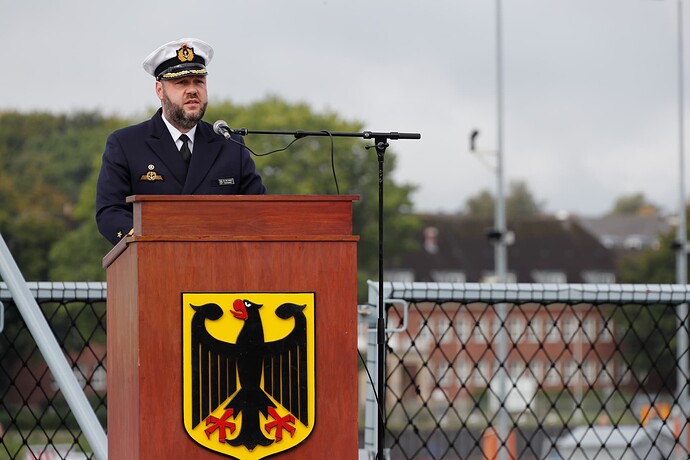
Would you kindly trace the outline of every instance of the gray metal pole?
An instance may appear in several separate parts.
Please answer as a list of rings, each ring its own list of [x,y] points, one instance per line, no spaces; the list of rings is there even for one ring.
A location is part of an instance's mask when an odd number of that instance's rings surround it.
[[[506,214],[505,208],[503,146],[503,92],[502,7],[501,0],[496,0],[496,77],[497,93],[496,97],[497,109],[497,163],[496,167],[497,191],[495,210],[495,229],[499,235],[498,240],[494,242],[495,273],[498,284],[507,282]],[[507,446],[509,435],[509,417],[506,406],[509,379],[507,373],[508,340],[507,321],[507,306],[504,302],[497,306],[497,314],[502,326],[497,338],[497,356],[498,364],[497,369],[498,375],[494,376],[498,381],[497,397],[499,401],[498,425],[499,451],[499,460],[506,460],[510,457]]]
[[[678,157],[679,183],[679,192],[676,261],[676,284],[687,284],[687,241],[686,218],[684,139],[684,73],[683,44],[683,17],[682,0],[677,0],[677,31],[678,43],[677,47],[678,87],[678,117],[679,153]],[[676,353],[678,364],[676,398],[683,413],[681,420],[687,420],[688,410],[688,399],[687,394],[689,357],[688,356],[688,303],[678,305],[678,337]],[[681,442],[687,453],[687,435],[681,435]],[[681,433],[687,433],[687,425],[683,425]]]
[[[27,326],[39,348],[86,438],[98,459],[107,459],[107,437],[95,414],[66,359],[57,341],[10,252],[4,240],[0,234],[0,275],[5,282]]]

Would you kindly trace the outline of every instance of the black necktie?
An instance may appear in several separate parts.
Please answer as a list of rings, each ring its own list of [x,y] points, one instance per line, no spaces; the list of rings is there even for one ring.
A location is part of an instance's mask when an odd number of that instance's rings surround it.
[[[191,152],[188,144],[189,140],[190,140],[188,136],[184,134],[182,134],[179,139],[182,140],[183,144],[180,150],[181,155],[186,164],[189,165],[189,163],[191,159]]]

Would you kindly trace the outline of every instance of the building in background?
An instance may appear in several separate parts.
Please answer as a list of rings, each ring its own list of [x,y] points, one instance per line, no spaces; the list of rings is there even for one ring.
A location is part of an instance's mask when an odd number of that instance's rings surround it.
[[[607,391],[630,382],[630,375],[620,363],[616,348],[616,328],[610,307],[602,309],[587,305],[533,304],[509,305],[507,321],[502,325],[494,305],[474,301],[465,305],[446,306],[430,302],[410,307],[408,329],[405,333],[391,335],[390,350],[402,359],[392,372],[389,384],[396,388],[402,398],[416,396],[443,404],[453,401],[469,410],[476,404],[476,394],[488,390],[499,365],[506,368],[511,381],[523,393],[568,389],[574,392]],[[616,258],[614,252],[576,219],[568,217],[541,216],[536,218],[511,220],[508,225],[512,241],[508,248],[508,283],[538,283],[542,284],[583,283],[611,284],[616,282]],[[402,254],[398,261],[389,261],[385,272],[387,281],[418,282],[490,282],[494,280],[494,249],[488,237],[493,221],[457,215],[423,215],[418,249]],[[508,334],[508,362],[498,363],[496,357],[496,339],[502,326]],[[516,400],[530,402],[533,397],[524,393]]]
[[[544,216],[536,218],[510,220],[508,227],[514,239],[508,247],[508,282],[531,283],[612,283],[616,282],[615,269],[615,256],[611,250],[603,245],[598,238],[575,219]],[[455,282],[491,282],[494,278],[494,250],[486,234],[492,227],[492,221],[466,217],[458,215],[422,215],[423,228],[418,236],[419,246],[417,250],[405,253],[396,261],[390,261],[386,267],[385,277],[388,281]]]

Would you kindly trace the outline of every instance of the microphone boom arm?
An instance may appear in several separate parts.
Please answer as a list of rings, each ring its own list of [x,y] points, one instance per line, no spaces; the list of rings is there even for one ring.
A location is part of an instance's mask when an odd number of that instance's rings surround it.
[[[366,139],[376,139],[374,140],[385,139],[395,140],[404,139],[421,139],[421,133],[408,133],[390,132],[386,133],[366,131],[360,132],[341,132],[319,131],[305,131],[301,130],[291,131],[276,131],[254,130],[250,130],[246,128],[239,128],[237,129],[230,129],[231,132],[242,136],[246,136],[250,134],[275,135],[286,135],[293,136],[297,139],[313,136],[349,137],[356,137]]]

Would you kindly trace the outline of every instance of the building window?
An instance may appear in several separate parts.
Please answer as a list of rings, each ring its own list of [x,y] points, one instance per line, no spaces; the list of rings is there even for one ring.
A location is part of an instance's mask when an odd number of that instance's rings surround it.
[[[523,324],[521,319],[517,317],[511,317],[508,321],[510,338],[513,343],[518,343],[522,334],[523,330]]]
[[[559,373],[557,367],[557,363],[551,363],[548,370],[546,377],[546,384],[551,386],[555,386],[560,384],[560,378]]]
[[[440,360],[436,363],[435,368],[434,377],[440,387],[446,390],[452,386],[454,373],[448,362],[444,360]]]
[[[564,372],[564,381],[569,385],[574,385],[578,383],[578,378],[577,372],[578,364],[573,360],[568,360],[565,365]]]
[[[612,361],[607,361],[602,370],[602,371],[598,377],[601,384],[605,386],[610,386],[614,379],[614,372],[615,366]]]
[[[498,283],[498,278],[492,270],[491,272],[485,272],[482,276],[480,280],[481,283],[486,283],[493,284]],[[510,272],[506,274],[505,279],[505,283],[517,283],[517,278],[515,273]]]
[[[490,364],[486,361],[482,361],[478,363],[478,368],[475,369],[474,376],[474,380],[475,386],[482,387],[486,386],[491,379],[491,369]]]
[[[481,317],[476,320],[473,331],[474,343],[485,343],[490,339],[490,335],[487,334],[488,326],[488,321],[485,317]]]
[[[590,271],[585,271],[581,273],[582,278],[585,283],[594,284],[612,284],[616,281],[614,273],[606,271],[600,271],[592,270]]]
[[[462,385],[467,385],[469,379],[471,374],[471,366],[469,362],[465,359],[459,358],[457,364],[457,369],[458,377]]]
[[[496,315],[497,316],[494,316],[491,324],[493,325],[493,330],[487,330],[487,334],[494,334],[492,335],[486,335],[489,337],[493,340],[493,339],[497,337],[500,332],[504,331],[500,318]]]
[[[525,368],[525,365],[523,361],[514,361],[509,364],[509,373],[511,378],[513,382],[517,381],[522,375]]]
[[[566,275],[563,271],[547,270],[533,270],[531,273],[532,279],[537,283],[551,284],[555,284],[566,283],[567,279]]]
[[[431,279],[435,282],[462,283],[466,282],[466,277],[464,271],[450,271],[436,270],[432,270],[430,273]]]
[[[596,381],[597,377],[597,368],[596,363],[591,360],[585,360],[582,365],[585,381],[584,383],[589,386],[593,386]]]
[[[433,341],[433,334],[431,333],[430,326],[425,318],[421,317],[419,319],[419,325],[417,338],[415,339],[415,343],[418,349],[423,349],[428,348]]]
[[[437,339],[441,343],[448,343],[453,340],[452,331],[453,329],[452,320],[450,320],[444,315],[440,315],[435,319],[434,324],[434,328]]]
[[[400,269],[396,270],[386,270],[384,273],[384,280],[391,282],[414,282],[414,272],[411,270]]]
[[[624,239],[623,245],[625,249],[632,250],[639,250],[644,247],[643,238],[638,235],[630,235]]]
[[[537,343],[541,340],[542,336],[542,322],[540,318],[534,315],[528,322],[526,330],[527,342],[532,343]]]
[[[576,317],[572,316],[567,316],[563,318],[563,342],[568,343],[573,342],[578,329],[578,321]]]
[[[469,340],[471,334],[473,323],[467,315],[459,315],[456,325],[456,332],[461,343],[463,344],[467,344]]]
[[[599,338],[600,342],[610,342],[613,340],[614,332],[614,325],[613,321],[606,320],[602,322],[602,329]]]
[[[414,272],[411,270],[386,270],[383,274],[384,281],[401,282],[406,283],[410,283],[414,282]]]
[[[533,377],[537,382],[541,382],[544,376],[544,366],[542,361],[538,360],[530,360],[528,366],[531,372]]]
[[[481,327],[483,334],[487,341],[492,341],[494,337],[493,338],[493,334],[498,330],[496,326],[495,318],[485,317],[481,323]]]
[[[615,247],[616,245],[616,238],[610,235],[605,235],[601,236],[600,241],[601,242],[603,246],[610,249]]]
[[[596,327],[597,323],[597,319],[593,317],[589,316],[585,318],[584,317],[582,326],[583,332],[585,335],[585,340],[591,343],[595,342],[597,340]]]
[[[546,321],[546,342],[555,342],[559,341],[559,336],[558,323],[556,318],[549,317]]]

